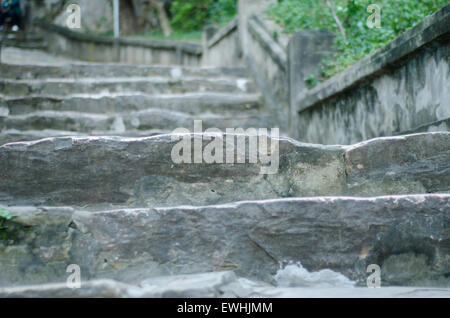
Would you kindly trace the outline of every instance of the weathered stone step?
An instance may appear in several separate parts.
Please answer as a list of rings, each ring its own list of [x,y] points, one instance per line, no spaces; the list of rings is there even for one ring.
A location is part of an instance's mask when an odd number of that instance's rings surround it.
[[[188,67],[166,66],[157,66],[105,63],[91,63],[77,62],[77,63],[61,65],[57,66],[53,65],[20,65],[0,64],[0,77],[4,79],[35,79],[58,78],[80,78],[103,77],[148,77],[152,76],[167,77],[175,79],[179,79],[183,77],[198,77],[215,78],[219,77],[240,78],[248,78],[248,72],[245,68],[235,67]]]
[[[9,33],[5,34],[0,34],[0,38],[2,39],[2,47],[15,47],[25,49],[35,50],[36,49],[43,50],[47,49],[48,46],[43,37],[35,34],[13,33]]]
[[[212,78],[190,77],[184,77],[178,80],[162,77],[120,77],[110,78],[59,78],[32,80],[0,80],[0,89],[4,95],[21,96],[29,94],[39,94],[63,96],[72,94],[83,93],[87,93],[91,94],[100,93],[139,92],[150,94],[154,94],[206,92],[239,93],[252,93],[256,92],[256,88],[253,82],[245,79]]]
[[[247,113],[253,110],[255,114],[259,108],[261,95],[257,94],[237,94],[215,93],[199,93],[152,95],[137,93],[122,94],[102,94],[92,95],[88,94],[64,96],[49,96],[35,95],[0,99],[0,107],[4,108],[4,113],[8,113],[12,115],[25,114],[41,110],[75,111],[86,113],[113,113],[129,111],[136,111],[153,108],[178,111],[190,114],[213,113],[228,114]]]
[[[333,287],[329,288],[304,288],[298,287],[284,288],[276,287],[236,277],[230,272],[217,272],[194,275],[170,276],[160,278],[161,282],[152,286],[144,287],[121,283],[113,280],[104,279],[82,282],[81,288],[73,289],[67,288],[67,284],[63,283],[0,288],[0,298],[450,298],[450,288],[399,287],[367,288],[368,287],[348,288]],[[254,308],[249,306],[248,311],[257,312],[264,310],[269,313],[272,308],[268,303],[263,307],[256,304]],[[230,307],[225,307],[225,311],[230,311]],[[219,280],[222,276],[225,279]]]
[[[248,163],[246,153],[246,164],[175,164],[171,156],[172,151],[182,137],[192,137],[192,141],[202,139],[203,135],[169,135],[140,139],[108,138],[62,138],[49,139],[31,143],[21,143],[11,144],[0,147],[0,162],[5,163],[0,166],[0,202],[2,195],[11,196],[16,200],[46,203],[70,204],[121,203],[167,206],[181,204],[195,204],[199,205],[250,199],[276,198],[282,196],[334,194],[342,192],[345,185],[343,156],[344,150],[340,147],[330,147],[325,149],[317,146],[303,145],[287,139],[280,140],[281,161],[279,173],[269,176],[261,175],[261,164]],[[202,144],[206,145],[211,142],[204,140]],[[233,144],[237,141],[233,134]]]
[[[3,31],[2,36],[5,36],[5,39],[23,41],[44,41],[45,39],[43,35],[39,33],[31,32],[25,32],[18,30],[20,31],[14,32],[10,31],[4,32]]]
[[[0,147],[0,202],[21,202],[33,204],[82,205],[92,205],[108,203],[142,206],[204,205],[246,200],[254,200],[290,197],[334,195],[345,195],[368,196],[394,194],[450,192],[450,133],[430,133],[405,136],[376,139],[349,147],[312,145],[300,143],[288,138],[270,139],[274,147],[271,155],[267,158],[257,155],[257,164],[250,161],[248,147],[245,154],[239,153],[240,162],[236,158],[237,135],[231,134],[221,137],[199,134],[166,135],[139,139],[104,137],[78,138],[55,138],[26,143],[13,143]],[[221,163],[210,164],[214,151]],[[179,163],[180,157],[183,152],[188,163]],[[248,136],[240,135],[248,143]],[[212,140],[219,146],[213,148]],[[260,136],[259,141],[267,141]]]
[[[5,117],[0,117],[0,129],[31,130],[62,130],[80,132],[103,131],[109,131],[121,133],[130,130],[174,130],[178,128],[193,128],[194,120],[202,120],[205,128],[216,127],[220,129],[225,129],[228,127],[241,127],[245,128],[262,126],[267,128],[270,121],[269,115],[252,115],[228,116],[208,114],[194,116],[179,112],[171,111],[160,109],[149,109],[141,111],[108,115],[62,111],[42,111],[21,115],[16,115]]]
[[[6,130],[0,132],[0,145],[16,142],[34,141],[41,139],[55,137],[78,137],[101,136],[112,136],[135,137],[146,137],[172,133],[171,131],[159,130],[130,130],[122,132],[110,131],[100,131],[80,132],[57,130],[45,129],[47,130],[28,130],[24,131],[12,129],[13,130]]]
[[[365,285],[368,264],[380,265],[382,286],[449,286],[450,256],[450,195],[444,194],[364,198],[336,197],[297,198],[235,203],[215,206],[131,209],[127,208],[95,212],[69,207],[1,207],[18,216],[5,223],[7,227],[0,239],[0,286],[15,286],[67,281],[67,264],[79,264],[83,279],[109,278],[132,284],[157,276],[230,270],[243,277],[271,282],[281,263],[300,263],[309,271],[331,269]],[[109,169],[98,165],[97,169]]]
[[[8,39],[3,42],[3,47],[11,47],[29,50],[43,50],[47,49],[48,45],[46,42],[40,42],[42,41],[34,42],[23,42],[15,40],[8,40]]]

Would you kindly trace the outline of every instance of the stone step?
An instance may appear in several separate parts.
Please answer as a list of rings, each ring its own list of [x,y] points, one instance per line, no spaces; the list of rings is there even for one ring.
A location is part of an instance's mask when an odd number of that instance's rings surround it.
[[[108,131],[121,133],[130,130],[161,130],[170,131],[180,128],[192,129],[194,125],[194,120],[202,120],[204,128],[209,128],[216,127],[220,129],[225,129],[229,127],[240,127],[245,128],[262,126],[267,128],[271,120],[269,115],[248,115],[232,116],[205,114],[196,116],[178,112],[160,109],[149,109],[141,111],[115,114],[98,114],[74,112],[62,111],[41,111],[20,115],[15,115],[4,117],[0,117],[0,129],[11,130],[61,130],[88,133],[92,131]]]
[[[41,33],[29,32],[25,32],[18,30],[20,31],[15,32],[9,31],[1,33],[3,34],[1,35],[5,37],[5,39],[21,41],[43,41],[45,40],[44,35],[40,34]]]
[[[101,136],[111,136],[134,137],[146,137],[172,133],[171,131],[159,130],[131,130],[122,132],[108,131],[92,131],[88,133],[76,132],[72,131],[54,130],[30,130],[22,131],[12,129],[14,130],[6,130],[0,132],[0,145],[4,145],[10,143],[17,142],[34,141],[36,140],[54,137],[78,137]]]
[[[48,48],[48,44],[45,42],[40,41],[34,42],[23,42],[15,40],[8,40],[8,39],[3,42],[3,47],[8,47],[24,49],[29,50],[45,50]]]
[[[270,143],[273,147],[267,158],[261,154],[268,154],[262,147],[267,139],[259,136],[260,147],[257,154],[248,150],[249,136],[230,134],[222,136],[203,134],[186,134],[164,135],[147,138],[93,137],[81,137],[53,138],[32,142],[8,144],[0,147],[0,202],[8,203],[72,205],[93,206],[100,204],[117,204],[131,206],[210,205],[245,200],[273,199],[283,197],[338,195],[371,196],[380,195],[450,192],[450,133],[431,133],[376,139],[351,146],[325,146],[300,143],[288,138],[272,138]],[[237,141],[244,139],[246,147],[237,153]],[[211,158],[215,152],[217,158]]]
[[[235,67],[185,67],[171,66],[119,64],[111,63],[94,63],[79,62],[62,65],[22,65],[0,64],[0,77],[4,79],[36,79],[59,78],[81,78],[104,77],[148,77],[152,76],[167,77],[175,79],[179,79],[183,77],[196,77],[215,78],[219,77],[236,78],[248,78],[248,72],[245,68]]]
[[[450,288],[398,287],[368,288],[364,287],[356,288],[341,288],[337,287],[327,288],[281,288],[255,282],[246,279],[238,278],[231,272],[217,272],[194,275],[172,276],[163,277],[154,285],[145,287],[137,286],[106,279],[82,282],[80,289],[67,288],[67,284],[62,283],[0,288],[0,298],[190,298],[303,298],[450,298]],[[255,303],[255,307],[247,307],[249,312],[272,311],[273,307],[267,304],[262,308]],[[221,312],[230,312],[230,308],[225,305],[225,309],[218,307]],[[208,313],[217,311],[212,307]]]
[[[32,34],[21,32],[9,32],[5,34],[4,33],[0,34],[1,43],[3,47],[15,47],[24,49],[33,50],[37,49],[39,50],[43,50],[47,49],[48,45],[42,36],[37,34]]]
[[[329,269],[342,274],[358,284],[365,286],[367,277],[367,266],[373,264],[380,266],[382,286],[449,286],[450,254],[450,194],[427,194],[423,195],[389,196],[367,198],[335,197],[295,198],[244,202],[202,207],[183,206],[164,208],[121,208],[92,212],[80,208],[66,207],[29,207],[23,206],[1,207],[17,217],[5,222],[6,227],[0,240],[0,286],[14,286],[66,282],[68,264],[80,265],[82,277],[91,279],[108,278],[131,284],[137,284],[152,277],[231,270],[241,277],[272,282],[281,264],[301,264],[310,272]],[[98,166],[97,170],[108,170],[107,166]],[[81,176],[72,175],[72,179],[82,180]],[[22,171],[22,178],[27,179],[26,172]]]
[[[261,97],[259,94],[237,94],[215,93],[194,93],[180,94],[150,95],[141,93],[119,94],[103,94],[91,95],[87,94],[63,96],[52,96],[32,95],[17,97],[0,99],[0,105],[4,110],[5,114],[15,115],[26,114],[42,110],[65,111],[73,111],[87,113],[115,113],[129,111],[136,111],[155,108],[178,111],[193,115],[205,113],[232,114],[242,114],[252,112],[257,113],[259,109]]]
[[[180,79],[173,79],[165,77],[117,77],[113,78],[101,77],[94,78],[58,78],[31,80],[16,80],[6,79],[0,80],[0,89],[4,95],[21,96],[31,94],[38,94],[62,96],[81,93],[93,94],[106,93],[140,92],[150,94],[164,94],[171,93],[178,94],[183,93],[206,92],[237,93],[256,93],[256,87],[253,82],[246,79],[212,78],[194,77],[184,77]]]

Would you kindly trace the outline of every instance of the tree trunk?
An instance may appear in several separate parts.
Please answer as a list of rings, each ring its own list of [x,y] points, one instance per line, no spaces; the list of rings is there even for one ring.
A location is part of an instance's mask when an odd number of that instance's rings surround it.
[[[170,36],[172,32],[168,16],[167,15],[164,7],[164,3],[158,0],[151,0],[150,2],[153,7],[157,10],[158,15],[158,19],[159,21],[164,34],[166,37]]]
[[[332,4],[329,0],[325,0],[326,4],[330,9],[333,16],[338,27],[345,42],[347,42],[347,38],[346,35],[345,30],[339,18],[336,13]]]

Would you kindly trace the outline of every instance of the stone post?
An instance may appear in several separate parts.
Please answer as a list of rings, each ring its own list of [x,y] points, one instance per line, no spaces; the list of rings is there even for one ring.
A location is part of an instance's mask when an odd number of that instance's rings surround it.
[[[248,29],[247,24],[250,16],[257,14],[263,13],[267,8],[271,4],[277,3],[277,0],[238,0],[238,11],[239,19],[238,23],[239,35],[240,43],[242,51],[244,57],[248,55]]]
[[[288,45],[288,72],[289,94],[289,135],[294,138],[301,139],[298,133],[298,121],[297,102],[299,98],[307,89],[305,80],[309,75],[319,71],[321,61],[326,58],[328,53],[332,52],[333,42],[335,36],[332,32],[317,30],[302,30],[293,35]]]
[[[208,43],[218,31],[219,30],[219,26],[215,24],[209,24],[211,25],[206,25],[203,30],[202,41],[203,48],[202,61],[202,65],[204,66],[208,66],[209,64]]]

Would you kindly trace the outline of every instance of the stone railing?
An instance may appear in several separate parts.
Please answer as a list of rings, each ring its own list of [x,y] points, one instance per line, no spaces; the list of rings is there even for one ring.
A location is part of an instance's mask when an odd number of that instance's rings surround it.
[[[350,144],[377,137],[417,132],[450,130],[450,4],[438,11],[373,55],[362,60],[352,67],[310,90],[306,87],[305,78],[319,70],[321,61],[330,53],[333,46],[334,34],[325,31],[313,30],[303,30],[288,38],[276,24],[265,18],[264,9],[275,0],[239,0],[238,28],[240,47],[244,61],[262,92],[266,105],[277,118],[281,128],[291,136],[306,142],[329,144]],[[225,49],[220,53],[224,56],[231,53]],[[233,51],[240,51],[233,46]]]
[[[281,130],[287,133],[288,127],[286,120],[289,111],[288,88],[288,69],[286,49],[290,38],[283,33],[280,27],[271,21],[265,18],[264,9],[274,0],[239,0],[239,15],[225,27],[218,31],[212,26],[205,27],[203,47],[204,66],[247,66],[251,75],[261,90],[265,101],[265,107],[273,114],[275,121],[280,123]]]
[[[104,37],[80,33],[41,20],[34,22],[36,26],[45,31],[50,51],[82,60],[96,62],[116,62],[144,64],[180,65],[193,66],[197,66],[201,65],[202,55],[202,46],[199,44],[178,41],[160,40],[147,40],[123,38],[116,39],[109,37]]]
[[[203,50],[203,65],[206,66],[242,66],[242,55],[239,43],[238,20],[236,17],[222,29],[209,36],[207,31],[205,31]]]
[[[450,5],[448,5],[399,37],[381,50],[311,90],[305,90],[301,81],[306,72],[297,71],[296,80],[291,80],[290,95],[291,115],[296,118],[292,127],[293,137],[309,142],[327,144],[350,144],[376,137],[401,134],[407,132],[445,130],[450,130]],[[289,64],[295,63],[301,66],[310,64],[304,47],[319,37],[312,38],[308,41],[295,39],[302,37],[300,32],[292,41],[297,42],[292,48],[294,52]]]
[[[261,89],[267,106],[278,119],[281,124],[286,122],[285,120],[288,116],[288,75],[286,47],[280,39],[276,36],[277,32],[270,28],[261,17],[254,15],[249,17],[247,28],[248,28],[247,51],[245,59],[250,70],[254,78]]]

